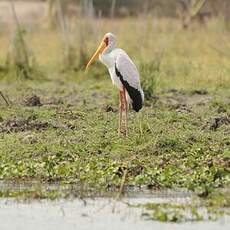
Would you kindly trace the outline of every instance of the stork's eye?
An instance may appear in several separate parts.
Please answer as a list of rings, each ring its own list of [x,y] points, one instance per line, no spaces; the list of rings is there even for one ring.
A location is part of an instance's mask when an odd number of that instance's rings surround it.
[[[106,45],[107,47],[109,43],[109,38],[107,36],[104,40],[104,41]]]

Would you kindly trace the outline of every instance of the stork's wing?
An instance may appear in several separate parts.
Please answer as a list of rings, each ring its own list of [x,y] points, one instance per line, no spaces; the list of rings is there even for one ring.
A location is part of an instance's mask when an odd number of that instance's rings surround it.
[[[144,94],[141,88],[140,83],[139,74],[137,69],[135,65],[129,57],[123,50],[118,56],[116,60],[115,67],[115,71],[117,76],[120,80],[122,84],[125,88],[131,100],[132,105],[133,109],[137,112],[142,108],[144,98]]]
[[[140,82],[139,73],[135,65],[126,53],[122,50],[124,52],[121,52],[118,56],[116,60],[116,67],[122,76],[124,81],[125,81],[132,87],[139,90],[141,89],[140,86]]]

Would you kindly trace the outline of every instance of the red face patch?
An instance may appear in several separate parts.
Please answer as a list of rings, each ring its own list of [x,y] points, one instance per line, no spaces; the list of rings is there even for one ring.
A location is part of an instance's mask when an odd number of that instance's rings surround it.
[[[106,45],[107,47],[109,43],[109,38],[107,36],[104,40],[104,41]]]

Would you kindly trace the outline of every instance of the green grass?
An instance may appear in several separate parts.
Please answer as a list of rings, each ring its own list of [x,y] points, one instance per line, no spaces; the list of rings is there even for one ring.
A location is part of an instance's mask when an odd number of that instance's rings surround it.
[[[229,185],[229,137],[227,134],[230,125],[223,123],[215,130],[210,129],[214,118],[227,116],[226,113],[217,113],[220,105],[229,111],[229,104],[224,101],[228,99],[216,94],[211,94],[199,96],[200,101],[209,99],[203,106],[196,102],[197,95],[191,95],[191,92],[176,93],[160,93],[155,103],[149,101],[147,106],[138,114],[130,111],[129,118],[129,137],[123,138],[117,136],[117,112],[106,112],[106,106],[110,105],[115,109],[117,105],[115,91],[111,91],[110,81],[105,79],[96,82],[92,79],[86,79],[82,82],[75,81],[60,85],[56,82],[44,82],[40,86],[33,87],[34,82],[23,82],[26,95],[22,92],[17,92],[18,101],[14,101],[14,105],[10,107],[2,107],[0,114],[1,118],[0,129],[0,147],[1,151],[0,160],[0,178],[4,180],[12,180],[17,181],[35,179],[41,181],[60,181],[64,183],[81,183],[86,184],[88,188],[92,188],[105,190],[112,185],[119,186],[124,170],[128,171],[126,184],[139,185],[151,185],[164,188],[184,187],[201,192]],[[40,96],[43,106],[31,107],[23,105],[26,96],[34,94]],[[181,98],[188,101],[191,105],[180,104]],[[12,98],[13,91],[8,85],[8,95]],[[172,98],[177,102],[170,102]]]

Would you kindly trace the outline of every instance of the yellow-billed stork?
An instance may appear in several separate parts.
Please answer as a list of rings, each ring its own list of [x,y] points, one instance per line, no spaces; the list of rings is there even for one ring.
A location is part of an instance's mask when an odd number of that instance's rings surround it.
[[[107,33],[103,38],[98,48],[92,57],[87,64],[86,71],[88,68],[95,59],[99,57],[100,61],[107,67],[111,77],[113,84],[117,86],[119,90],[119,97],[120,101],[119,110],[119,134],[123,133],[127,136],[127,114],[128,104],[131,104],[133,109],[137,112],[142,108],[144,100],[144,93],[141,87],[139,73],[135,65],[124,50],[116,47],[116,37],[111,33]]]

